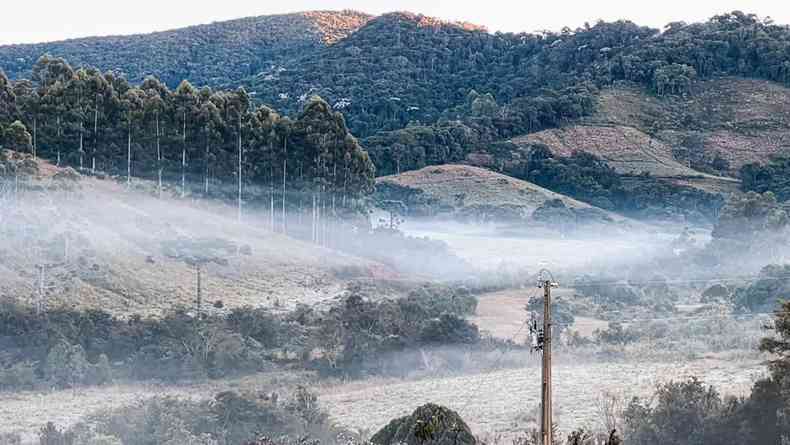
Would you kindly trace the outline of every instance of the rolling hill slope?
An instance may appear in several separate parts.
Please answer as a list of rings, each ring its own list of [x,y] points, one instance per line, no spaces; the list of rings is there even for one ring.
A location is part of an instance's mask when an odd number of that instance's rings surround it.
[[[651,95],[638,88],[623,86],[602,90],[597,111],[584,122],[593,125],[620,125],[635,128],[650,134],[658,140],[676,149],[685,149],[700,158],[707,158],[708,163],[718,155],[729,163],[729,172],[733,172],[746,163],[764,161],[772,155],[790,147],[790,88],[765,80],[734,77],[725,77],[696,82],[690,95],[661,98]]]
[[[736,176],[739,167],[751,162],[764,162],[773,155],[790,149],[790,89],[766,80],[726,77],[696,82],[690,95],[658,97],[632,85],[620,85],[600,91],[596,113],[575,123],[518,137],[510,141],[524,149],[535,143],[545,144],[558,155],[566,156],[575,151],[586,151],[603,159],[620,174],[635,177],[646,172],[654,178],[666,179],[675,184],[689,185],[709,191],[728,193],[734,191],[738,181],[728,178]]]
[[[22,197],[16,202],[12,195],[0,194],[0,300],[15,300],[34,305],[42,294],[48,305],[59,305],[100,308],[115,314],[159,314],[176,306],[194,307],[196,292],[196,260],[212,260],[202,266],[202,292],[205,310],[215,310],[211,305],[220,299],[224,308],[249,305],[286,309],[300,303],[315,304],[333,298],[343,292],[349,281],[366,275],[368,271],[389,270],[380,264],[293,239],[266,229],[267,219],[248,212],[243,224],[236,222],[235,211],[220,204],[189,202],[172,199],[156,199],[147,194],[128,189],[114,181],[83,177],[40,161],[38,172],[32,180],[21,180]]]
[[[558,200],[578,218],[596,221],[623,221],[623,218],[539,186],[482,168],[465,165],[443,165],[429,167],[396,175],[382,177],[377,180],[377,192],[382,199],[402,200],[411,214],[419,216],[434,215],[473,219],[508,220],[527,220],[533,217],[534,212],[548,201]]]

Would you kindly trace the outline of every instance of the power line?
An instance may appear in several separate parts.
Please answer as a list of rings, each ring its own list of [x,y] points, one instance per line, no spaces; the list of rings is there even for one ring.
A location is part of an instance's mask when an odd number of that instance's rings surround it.
[[[599,285],[612,285],[633,286],[653,284],[688,284],[701,283],[732,282],[781,281],[790,280],[790,275],[772,276],[753,275],[731,276],[725,276],[716,278],[698,279],[670,280],[642,280],[638,281],[626,280],[590,281],[585,281],[581,280],[574,282],[574,286],[569,286],[569,288],[594,286]]]
[[[506,340],[507,348],[500,348],[500,354],[490,367],[492,373],[496,369],[504,358],[506,353],[512,350],[512,346],[519,335],[529,323],[529,319],[525,319],[516,332],[510,338]],[[462,412],[466,410],[473,399],[472,398],[468,398],[462,407],[457,411]],[[527,296],[527,302],[531,301],[533,297],[535,297],[537,292],[536,288],[532,288],[532,294]],[[475,394],[480,388],[482,381],[477,383],[477,384],[472,394]],[[478,374],[479,375],[487,374],[485,372]]]
[[[780,312],[765,312],[763,313],[753,313],[740,315],[738,314],[726,314],[703,316],[693,316],[685,317],[681,316],[656,318],[634,318],[632,319],[624,318],[616,320],[600,319],[600,321],[608,323],[630,324],[635,323],[643,323],[665,321],[673,321],[677,320],[694,321],[721,320],[725,319],[732,320],[738,320],[738,318],[746,318],[755,319],[761,316],[774,316],[780,314]]]

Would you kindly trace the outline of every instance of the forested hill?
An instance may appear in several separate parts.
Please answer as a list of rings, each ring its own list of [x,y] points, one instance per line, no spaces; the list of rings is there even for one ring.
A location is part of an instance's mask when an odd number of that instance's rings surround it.
[[[352,11],[333,12],[316,11],[303,13],[253,17],[214,23],[155,33],[124,36],[94,37],[46,43],[0,46],[0,66],[11,79],[29,77],[33,64],[44,54],[67,59],[75,67],[95,67],[103,71],[114,70],[133,83],[140,83],[148,74],[157,77],[171,88],[175,88],[181,80],[188,79],[195,84],[213,86],[235,82],[278,64],[296,54],[306,53],[346,37],[370,19],[368,15]]]
[[[620,81],[634,82],[661,96],[683,95],[689,92],[692,81],[726,74],[762,78],[784,83],[790,82],[790,30],[752,15],[737,12],[717,16],[704,23],[672,23],[663,32],[626,21],[602,22],[574,30],[536,34],[495,34],[404,13],[394,13],[375,18],[344,40],[291,61],[283,69],[250,79],[244,86],[261,100],[287,110],[297,110],[301,101],[311,93],[319,94],[345,113],[351,130],[359,137],[367,137],[383,130],[398,130],[409,124],[433,124],[441,119],[469,121],[479,117],[489,121],[481,131],[499,137],[549,127],[590,112],[598,89]],[[473,110],[467,100],[471,91],[482,95]]]
[[[377,17],[348,13],[312,13],[256,18],[129,38],[99,38],[53,44],[70,47],[69,62],[79,66],[94,56],[98,70],[83,70],[84,79],[100,79],[97,71],[120,70],[130,82],[119,90],[135,87],[142,76],[153,72],[172,87],[163,96],[172,98],[165,135],[157,133],[155,108],[136,118],[143,129],[139,137],[144,146],[159,134],[170,138],[167,154],[148,159],[147,171],[163,169],[187,175],[201,173],[193,161],[203,155],[194,141],[206,133],[200,113],[184,113],[175,84],[186,78],[193,84],[214,83],[233,93],[240,84],[249,95],[238,96],[296,117],[316,94],[325,100],[319,108],[345,135],[346,129],[362,142],[350,152],[368,154],[378,176],[436,165],[468,162],[494,169],[609,210],[642,210],[646,203],[686,204],[694,212],[699,203],[715,202],[707,193],[724,194],[737,181],[719,176],[743,177],[745,186],[763,189],[785,168],[770,159],[790,145],[790,119],[779,105],[790,101],[790,28],[752,14],[735,12],[718,15],[702,23],[670,23],[661,31],[625,21],[606,22],[553,32],[511,34],[493,33],[472,25],[446,22],[409,13],[392,13]],[[6,127],[6,141],[18,140],[24,129],[39,142],[43,153],[61,150],[71,165],[91,154],[101,142],[101,119],[114,126],[112,155],[96,161],[122,171],[124,151],[129,153],[127,108],[115,116],[95,111],[103,105],[82,95],[82,81],[54,82],[43,92],[28,59],[49,45],[0,47],[0,68],[16,79],[0,92],[0,123]],[[208,91],[199,95],[187,88],[186,101],[229,110],[213,143],[225,146],[224,176],[229,177],[234,153],[232,111]],[[314,168],[336,180],[334,159]],[[362,176],[368,185],[373,166],[366,165]],[[165,165],[182,159],[187,144],[187,165]],[[108,73],[103,79],[111,83],[123,77]],[[267,140],[260,147],[262,153],[273,153]],[[59,67],[51,57],[41,64]],[[17,79],[32,75],[32,85]],[[269,170],[267,184],[279,175]],[[28,57],[13,53],[28,48]],[[765,163],[767,170],[746,164]],[[295,168],[290,158],[283,170]],[[633,183],[644,190],[634,194]],[[667,191],[657,200],[656,190]],[[83,86],[102,90],[89,82]],[[705,213],[716,214],[716,205]]]

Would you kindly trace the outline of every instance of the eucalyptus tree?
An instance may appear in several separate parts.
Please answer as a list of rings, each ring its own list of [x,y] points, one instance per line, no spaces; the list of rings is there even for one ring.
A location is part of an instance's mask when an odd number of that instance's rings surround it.
[[[92,134],[91,155],[91,171],[96,172],[96,158],[99,153],[99,122],[100,114],[104,114],[104,109],[108,102],[112,100],[113,92],[102,73],[95,69],[91,68],[89,69],[80,69],[77,74],[83,78],[84,99],[92,115],[92,123],[93,130]]]
[[[0,68],[0,122],[6,123],[11,122],[16,114],[16,104],[15,95],[10,81],[3,71]]]
[[[228,108],[237,121],[238,125],[237,130],[238,142],[237,146],[238,152],[237,158],[238,162],[237,176],[238,180],[238,219],[240,222],[242,215],[243,170],[243,156],[242,139],[243,121],[247,115],[250,104],[250,100],[249,96],[244,89],[240,87],[234,94],[230,95],[228,103]]]
[[[14,83],[13,88],[13,92],[16,99],[17,109],[28,129],[32,131],[32,136],[31,153],[35,159],[37,156],[37,141],[38,119],[40,111],[41,99],[37,90],[32,82],[28,80],[22,80]]]
[[[76,71],[73,78],[66,83],[68,104],[67,109],[70,115],[69,121],[73,124],[73,121],[77,120],[79,146],[78,146],[79,166],[80,170],[84,170],[84,164],[85,148],[84,139],[85,121],[87,114],[87,107],[85,95],[87,88],[87,72],[83,69]]]
[[[210,168],[213,155],[211,149],[212,141],[216,139],[216,135],[223,124],[221,114],[213,99],[214,95],[211,91],[201,90],[201,102],[199,116],[199,120],[202,126],[205,137],[204,170],[204,193],[207,197],[209,193],[210,177]]]
[[[145,93],[145,113],[148,118],[153,120],[155,135],[156,166],[157,174],[157,193],[161,199],[163,186],[162,182],[163,164],[163,156],[161,142],[161,120],[167,108],[166,100],[170,95],[169,90],[155,78],[149,77],[143,83],[141,87]]]
[[[287,234],[287,211],[286,202],[287,192],[288,142],[292,121],[286,117],[283,118],[278,120],[275,133],[279,133],[282,143],[282,230],[283,234]]]
[[[173,99],[175,103],[175,110],[181,121],[182,132],[181,137],[181,196],[183,199],[186,195],[186,179],[187,157],[187,134],[188,120],[198,113],[198,92],[187,80],[183,80],[174,92]]]
[[[140,88],[131,88],[124,93],[122,101],[122,107],[124,111],[127,125],[127,132],[128,136],[127,141],[127,186],[131,186],[132,166],[132,142],[134,130],[142,126],[141,122],[145,112],[145,107],[146,95]]]

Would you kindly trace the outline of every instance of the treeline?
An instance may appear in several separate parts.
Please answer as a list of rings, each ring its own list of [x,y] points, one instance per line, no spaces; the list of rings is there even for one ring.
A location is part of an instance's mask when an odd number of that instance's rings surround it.
[[[421,17],[398,13],[379,17],[339,43],[291,61],[286,70],[249,82],[260,100],[294,112],[310,93],[318,93],[346,115],[352,132],[365,139],[380,173],[385,174],[460,160],[471,150],[503,138],[555,126],[593,111],[597,90],[621,81],[638,83],[658,95],[690,95],[694,80],[723,75],[754,77],[790,84],[790,30],[753,15],[736,12],[716,16],[704,23],[671,23],[662,31],[621,21],[537,34],[491,34],[446,24],[425,25]]]
[[[790,200],[790,153],[783,153],[775,156],[764,164],[756,163],[745,164],[740,170],[740,177],[743,191],[753,191],[758,193],[773,192],[778,200],[783,202]]]
[[[291,52],[274,62],[255,67],[256,75],[244,82],[256,101],[273,105],[291,116],[301,112],[314,93],[329,100],[329,108],[344,113],[352,133],[363,138],[381,175],[464,159],[465,155],[501,139],[559,125],[593,112],[598,89],[623,81],[634,82],[661,95],[691,94],[694,80],[726,75],[755,77],[790,84],[790,30],[749,13],[734,12],[717,16],[704,23],[671,23],[662,32],[625,21],[587,25],[581,28],[535,34],[493,34],[406,13],[389,14],[371,20],[351,14],[324,18],[327,27],[356,32],[335,32],[339,39],[336,44]],[[191,79],[203,83],[202,65],[229,65],[206,47],[193,45]],[[129,73],[142,56],[107,62],[100,68]],[[161,76],[180,71],[161,59],[151,71]],[[177,141],[181,123],[176,119],[164,128]],[[224,85],[234,84],[238,74],[227,74]],[[84,121],[89,133],[93,126],[89,115]],[[187,128],[187,140],[197,137]],[[179,160],[178,153],[165,158]],[[108,43],[107,52],[112,53],[113,44]],[[178,84],[169,77],[165,84]],[[213,54],[202,58],[201,51]],[[148,58],[151,51],[140,51]],[[90,113],[90,104],[82,106]]]
[[[128,178],[139,177],[158,181],[160,194],[165,181],[174,184],[182,197],[190,194],[221,195],[227,191],[219,185],[225,183],[265,186],[272,195],[275,189],[284,195],[309,191],[325,193],[338,203],[363,196],[372,191],[374,168],[367,154],[347,129],[343,118],[318,97],[311,98],[296,119],[287,118],[266,107],[254,107],[246,91],[214,91],[209,88],[197,89],[185,80],[173,91],[152,76],[136,87],[113,72],[102,73],[92,68],[73,69],[65,60],[44,56],[34,65],[32,79],[12,82],[0,73],[0,145],[50,159],[57,164],[78,167],[84,172],[103,172]]]
[[[388,372],[384,362],[388,355],[417,346],[460,344],[475,344],[479,339],[477,328],[464,319],[476,309],[477,299],[463,288],[440,286],[423,286],[413,289],[405,299],[373,301],[356,292],[325,312],[303,306],[285,314],[276,314],[264,309],[247,307],[196,315],[183,309],[178,309],[160,318],[145,318],[138,316],[119,318],[101,310],[76,310],[57,308],[39,313],[33,308],[7,303],[0,305],[0,389],[37,388],[43,386],[68,387],[101,384],[116,380],[146,380],[185,381],[206,378],[216,378],[268,370],[278,366],[293,366],[317,370],[323,373],[353,376],[370,372]]]
[[[548,189],[604,209],[618,212],[632,217],[661,220],[684,219],[689,221],[715,223],[720,211],[726,200],[720,195],[685,186],[678,186],[644,174],[636,180],[620,175],[602,159],[590,153],[577,151],[568,156],[556,156],[545,144],[537,143],[519,147],[510,142],[491,144],[487,152],[493,156],[499,169],[508,175],[534,183]]]

